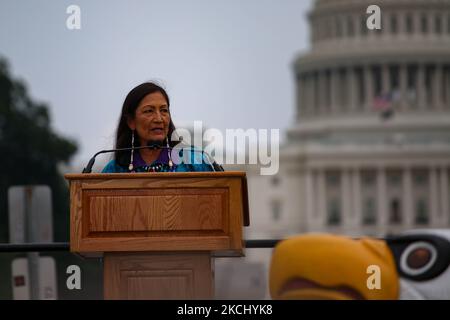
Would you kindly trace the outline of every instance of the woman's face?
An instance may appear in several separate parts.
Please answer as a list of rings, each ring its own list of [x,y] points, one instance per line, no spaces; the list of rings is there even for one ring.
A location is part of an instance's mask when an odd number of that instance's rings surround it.
[[[142,146],[145,146],[150,141],[154,140],[161,141],[165,139],[168,133],[169,129],[170,118],[169,107],[165,98],[161,92],[155,92],[145,96],[139,104],[136,110],[134,119],[129,120],[128,123],[130,129],[135,130],[140,139]]]

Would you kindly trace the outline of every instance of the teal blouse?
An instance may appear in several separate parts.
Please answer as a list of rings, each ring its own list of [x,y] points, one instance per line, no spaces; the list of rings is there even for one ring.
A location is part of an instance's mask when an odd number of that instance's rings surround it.
[[[184,149],[180,149],[179,155],[182,160],[184,150],[188,150],[190,153],[191,164],[182,162],[178,164],[174,163],[172,167],[169,166],[169,150],[162,149],[159,157],[152,164],[146,164],[137,150],[134,154],[133,165],[133,172],[203,172],[214,171],[207,157],[201,150],[192,148]],[[128,166],[126,167],[119,165],[114,158],[106,164],[101,173],[126,173],[130,172]]]

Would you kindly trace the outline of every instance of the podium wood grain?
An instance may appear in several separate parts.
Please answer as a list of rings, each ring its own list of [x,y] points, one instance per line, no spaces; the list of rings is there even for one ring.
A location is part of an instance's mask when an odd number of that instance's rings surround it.
[[[131,254],[107,253],[104,260],[105,296],[106,299],[131,299],[135,300],[144,299],[212,299],[214,294],[213,261],[209,253],[173,254]]]
[[[213,296],[213,276],[211,256],[243,256],[242,225],[249,225],[246,178],[243,172],[202,172],[198,173],[147,173],[125,174],[69,174],[64,176],[70,181],[71,211],[71,241],[71,251],[87,256],[104,254],[105,299],[148,299],[159,298],[176,299],[182,297],[186,299],[209,298]]]

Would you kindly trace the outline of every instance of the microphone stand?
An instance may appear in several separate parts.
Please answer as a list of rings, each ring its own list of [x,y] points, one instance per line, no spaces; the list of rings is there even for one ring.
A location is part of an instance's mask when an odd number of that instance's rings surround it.
[[[166,149],[168,148],[158,143],[151,142],[146,146],[122,148],[116,149],[102,150],[96,153],[89,161],[86,167],[83,169],[82,173],[90,173],[92,172],[92,168],[95,162],[96,157],[100,154],[121,151],[127,151],[145,149],[149,148],[150,149]],[[211,157],[206,152],[193,149],[191,149],[195,152],[200,152],[203,154],[205,154],[208,159],[208,163],[213,170],[214,172],[219,171],[224,171],[223,167],[219,165],[215,162],[211,161]],[[193,148],[190,145],[189,148]]]
[[[127,151],[145,149],[147,148],[154,149],[158,148],[153,145],[150,146],[146,146],[134,147],[122,148],[116,149],[102,150],[96,153],[89,161],[87,165],[83,170],[82,173],[90,173],[92,172],[92,168],[95,162],[96,157],[100,154],[113,152],[120,151]]]

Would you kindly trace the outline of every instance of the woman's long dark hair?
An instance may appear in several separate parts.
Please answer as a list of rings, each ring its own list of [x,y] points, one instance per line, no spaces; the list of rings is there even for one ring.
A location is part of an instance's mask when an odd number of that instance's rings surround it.
[[[134,118],[137,107],[143,98],[149,94],[160,92],[165,98],[170,111],[170,100],[165,90],[157,84],[150,82],[145,82],[135,87],[129,92],[124,101],[117,129],[116,136],[115,148],[127,148],[131,147],[131,141],[132,131],[128,125],[128,120]],[[114,156],[117,164],[128,167],[130,159],[131,151],[116,151]],[[172,134],[175,130],[175,127],[172,121],[172,117],[170,117],[169,129],[167,137],[170,146],[172,147],[178,143],[177,141],[171,141]],[[135,146],[140,146],[139,138],[135,133]]]

